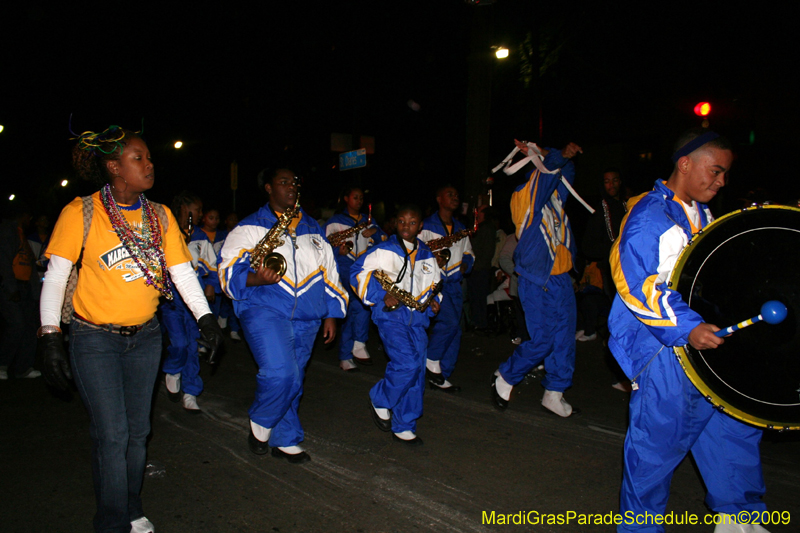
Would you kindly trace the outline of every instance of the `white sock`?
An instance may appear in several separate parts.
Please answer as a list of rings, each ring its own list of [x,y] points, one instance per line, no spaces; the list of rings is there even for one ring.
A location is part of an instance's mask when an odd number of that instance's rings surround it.
[[[406,440],[407,441],[412,440],[417,437],[416,436],[412,431],[408,430],[407,430],[400,433],[395,433],[393,434],[402,440]]]
[[[270,428],[266,428],[256,423],[251,420],[250,423],[252,432],[258,441],[265,442],[269,440],[272,429]]]
[[[299,446],[294,445],[296,446],[282,447],[278,447],[278,449],[285,453],[292,455],[295,455],[303,452],[305,450]]]
[[[354,341],[354,343],[353,350],[354,350],[365,347],[365,343],[358,341]]]
[[[513,386],[507,383],[501,375],[497,371],[496,373],[495,388],[499,396],[503,399],[507,401],[510,399],[510,394],[513,388]]]
[[[443,384],[439,385],[438,385],[434,383],[434,385],[440,388],[444,389],[449,388],[453,386],[452,383],[447,380],[445,380]]]
[[[426,361],[426,369],[434,373],[441,374],[441,370],[440,361],[435,361],[428,359]]]
[[[385,420],[390,420],[391,416],[389,409],[379,408],[378,408],[373,405],[373,408],[377,414],[380,419]]]

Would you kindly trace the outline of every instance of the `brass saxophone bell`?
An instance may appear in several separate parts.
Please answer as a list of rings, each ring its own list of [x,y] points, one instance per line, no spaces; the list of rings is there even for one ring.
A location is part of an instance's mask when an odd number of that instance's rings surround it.
[[[276,272],[279,276],[283,276],[287,269],[287,263],[285,259],[281,254],[274,252],[267,254],[263,261],[262,265],[264,268],[268,268]]]
[[[451,252],[449,248],[446,248],[436,252],[437,257],[441,258],[445,263],[449,262],[449,261],[451,257]]]
[[[354,246],[354,243],[351,241],[347,241],[344,245],[346,252],[349,253],[351,252]]]

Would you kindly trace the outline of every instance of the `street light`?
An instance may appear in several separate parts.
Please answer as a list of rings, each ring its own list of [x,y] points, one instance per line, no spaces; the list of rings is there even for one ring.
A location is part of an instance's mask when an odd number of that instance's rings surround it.
[[[11,194],[8,198],[9,201],[13,201],[15,198],[15,194]]]
[[[174,148],[176,149],[180,149],[182,147],[183,143],[180,141],[176,141],[174,144]]]
[[[67,179],[63,179],[60,183],[62,187],[66,187],[68,184],[69,183]]]
[[[4,129],[4,127],[1,123],[0,125],[0,131],[1,133]]]
[[[504,47],[500,46],[496,48],[495,54],[498,59],[504,59],[508,57],[509,55],[509,50]]]

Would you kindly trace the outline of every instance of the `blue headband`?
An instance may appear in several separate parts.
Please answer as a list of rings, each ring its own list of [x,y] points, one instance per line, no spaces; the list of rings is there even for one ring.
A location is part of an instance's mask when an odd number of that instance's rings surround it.
[[[680,158],[690,154],[704,145],[718,138],[720,135],[712,131],[709,131],[693,139],[675,152],[672,157],[673,163],[677,163]]]

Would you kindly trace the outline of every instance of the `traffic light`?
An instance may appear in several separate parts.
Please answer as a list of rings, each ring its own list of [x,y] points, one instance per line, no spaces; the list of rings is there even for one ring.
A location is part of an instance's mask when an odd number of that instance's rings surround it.
[[[709,127],[709,122],[708,118],[711,112],[711,107],[710,103],[706,102],[699,102],[694,108],[694,113],[698,116],[703,118],[701,125],[704,129]]]
[[[699,102],[694,108],[694,113],[698,116],[703,117],[707,117],[711,111],[711,107],[710,103],[706,102]]]

